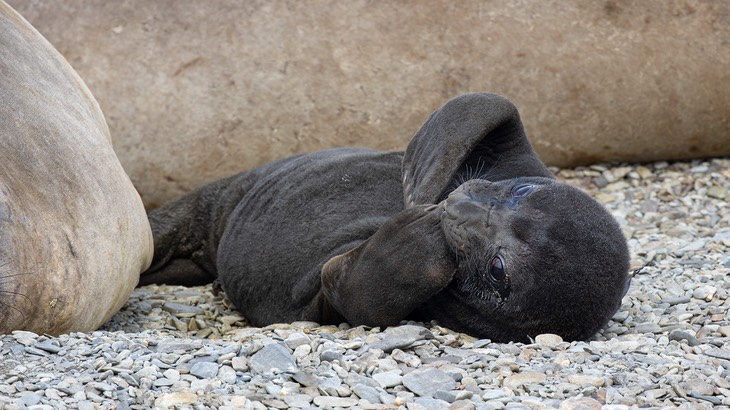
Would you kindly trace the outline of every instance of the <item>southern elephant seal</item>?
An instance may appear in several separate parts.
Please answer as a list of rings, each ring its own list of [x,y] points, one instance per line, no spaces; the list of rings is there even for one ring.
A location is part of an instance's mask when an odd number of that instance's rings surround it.
[[[114,154],[107,125],[97,103],[83,82],[58,52],[26,21],[5,3],[0,1],[0,146],[0,334],[20,329],[49,334],[94,330],[110,318],[127,300],[141,272],[148,267],[152,257],[152,235],[141,200]]]
[[[299,320],[378,326],[394,325],[404,318],[433,319],[456,330],[499,341],[525,341],[539,333],[552,332],[570,340],[590,338],[616,312],[628,285],[629,256],[626,242],[617,223],[604,208],[580,190],[556,181],[534,152],[526,136],[516,108],[504,98],[493,94],[469,94],[453,99],[432,114],[403,152],[381,152],[363,149],[336,149],[292,157],[210,184],[152,212],[149,216],[156,244],[152,267],[142,275],[141,283],[203,283],[218,279],[229,297],[248,320],[256,325]]]

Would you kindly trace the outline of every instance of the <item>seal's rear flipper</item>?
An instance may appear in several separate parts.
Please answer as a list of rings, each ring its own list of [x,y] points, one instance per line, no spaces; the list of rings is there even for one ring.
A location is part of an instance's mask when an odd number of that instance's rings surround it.
[[[150,284],[162,284],[191,286],[210,283],[217,277],[216,262],[216,250],[220,236],[231,207],[229,198],[221,198],[232,190],[236,176],[223,179],[204,186],[176,200],[167,203],[149,213],[148,218],[152,229],[154,244],[154,255],[150,268],[141,274],[138,286]]]
[[[150,269],[141,275],[137,286],[143,286],[151,284],[163,284],[189,286],[195,286],[204,285],[212,282],[216,278],[206,271],[190,259],[173,259],[161,268],[154,270]]]
[[[505,98],[495,94],[468,94],[452,99],[432,114],[412,139],[407,148],[403,159],[402,172],[404,187],[404,202],[406,207],[422,204],[436,203],[445,198],[447,194],[467,180],[477,177],[493,181],[525,176],[554,177],[538,158],[526,136],[516,107]]]
[[[390,219],[372,236],[353,250],[332,258],[323,266],[321,273],[322,288],[329,303],[353,325],[385,326],[397,324],[425,301],[445,287],[451,280],[457,268],[454,259],[450,255],[439,223],[440,209],[435,206],[420,206],[404,210]]]

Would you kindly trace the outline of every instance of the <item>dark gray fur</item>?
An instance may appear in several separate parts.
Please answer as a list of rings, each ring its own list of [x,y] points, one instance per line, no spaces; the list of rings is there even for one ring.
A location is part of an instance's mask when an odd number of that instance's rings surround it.
[[[435,320],[452,329],[499,341],[525,341],[539,333],[554,332],[569,340],[590,338],[618,309],[627,284],[629,252],[619,226],[605,209],[578,189],[557,182],[535,154],[525,134],[516,108],[504,98],[493,94],[469,94],[451,100],[431,115],[403,152],[386,153],[363,149],[336,149],[284,159],[205,186],[150,213],[156,254],[151,268],[142,275],[140,283],[201,284],[218,279],[227,295],[253,325],[306,320],[327,323],[349,322],[354,325],[388,326],[407,318]],[[496,281],[490,274],[489,263],[497,254],[505,264],[506,278]],[[515,198],[514,187],[529,185],[529,193],[523,198]]]

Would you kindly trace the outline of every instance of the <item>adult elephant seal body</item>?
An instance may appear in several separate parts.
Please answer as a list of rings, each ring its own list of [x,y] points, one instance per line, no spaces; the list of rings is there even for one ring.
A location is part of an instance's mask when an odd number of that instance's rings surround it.
[[[157,245],[152,267],[140,282],[203,283],[218,278],[228,296],[253,325],[308,319],[331,324],[345,320],[355,325],[390,326],[406,318],[435,320],[456,330],[500,341],[525,341],[539,333],[552,332],[571,340],[590,338],[616,312],[628,284],[628,249],[618,225],[604,208],[578,189],[557,182],[533,152],[513,104],[494,94],[471,94],[453,99],[431,115],[404,152],[385,153],[360,149],[337,149],[285,159],[209,185],[153,212],[149,217]]]
[[[94,330],[105,322],[125,303],[141,272],[149,266],[152,254],[152,236],[141,201],[114,154],[107,126],[98,105],[87,88],[69,65],[41,35],[4,2],[0,2],[0,147],[0,333],[21,329],[50,334]]]

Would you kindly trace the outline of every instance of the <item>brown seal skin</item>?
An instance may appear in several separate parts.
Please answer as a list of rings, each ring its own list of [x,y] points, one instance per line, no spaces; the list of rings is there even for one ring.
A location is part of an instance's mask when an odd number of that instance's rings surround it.
[[[51,334],[94,330],[106,321],[124,304],[134,287],[140,272],[148,267],[152,257],[152,237],[141,200],[114,154],[107,126],[97,103],[82,81],[58,52],[29,24],[4,2],[0,2],[0,134],[0,334],[19,329]]]
[[[556,181],[534,152],[526,136],[516,108],[504,98],[494,94],[469,94],[453,99],[432,114],[403,152],[381,152],[362,149],[335,149],[289,158],[210,184],[152,212],[149,216],[155,240],[155,255],[151,268],[141,276],[140,283],[206,283],[218,278],[228,296],[248,320],[255,325],[304,320],[335,324],[345,320],[355,325],[385,326],[398,324],[402,319],[434,320],[456,330],[499,341],[525,341],[541,333],[556,333],[568,340],[589,338],[604,325],[619,307],[628,285],[628,248],[618,224],[603,207],[580,190]]]

